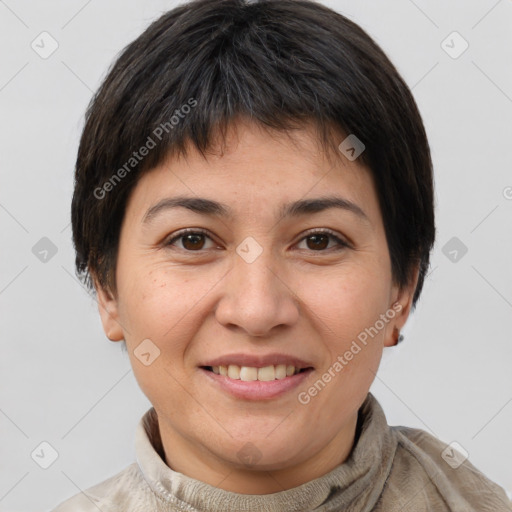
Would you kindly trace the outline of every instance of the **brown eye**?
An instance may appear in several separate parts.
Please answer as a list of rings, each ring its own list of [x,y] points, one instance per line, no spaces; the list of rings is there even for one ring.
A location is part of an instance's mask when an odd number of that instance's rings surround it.
[[[307,244],[309,249],[315,250],[319,250],[324,249],[328,246],[329,242],[329,236],[324,234],[314,234],[307,237]]]
[[[300,247],[298,248],[319,252],[327,252],[327,250],[342,250],[349,247],[349,244],[332,232],[324,230],[310,233],[303,238],[299,243],[299,245],[305,242],[306,247]],[[329,247],[331,241],[335,242]]]
[[[185,251],[196,252],[213,247],[213,242],[209,236],[201,231],[193,230],[183,231],[175,236],[166,243],[166,246],[173,248],[175,247]],[[212,245],[209,247],[205,247],[205,246],[209,240]]]
[[[188,250],[193,250],[202,249],[204,245],[204,234],[189,234],[182,237],[183,241],[182,243],[184,248]]]

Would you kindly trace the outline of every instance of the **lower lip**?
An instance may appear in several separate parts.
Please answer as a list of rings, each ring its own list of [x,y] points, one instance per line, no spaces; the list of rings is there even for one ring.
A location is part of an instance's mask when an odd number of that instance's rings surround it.
[[[251,400],[264,400],[278,397],[296,388],[308,378],[313,371],[312,368],[300,373],[280,379],[276,379],[271,381],[245,381],[233,379],[202,368],[199,370],[208,378],[222,389],[237,398]]]

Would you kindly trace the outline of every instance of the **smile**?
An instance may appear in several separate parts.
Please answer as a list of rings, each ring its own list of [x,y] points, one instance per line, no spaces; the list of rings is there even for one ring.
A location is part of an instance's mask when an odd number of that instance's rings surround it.
[[[252,400],[266,400],[276,398],[290,392],[306,380],[314,372],[312,367],[299,369],[291,365],[284,365],[268,366],[259,368],[253,367],[240,367],[235,365],[213,367],[209,366],[199,368],[202,374],[217,388],[221,391],[239,399]]]
[[[229,377],[230,379],[246,381],[267,381],[280,380],[306,370],[308,368],[299,368],[292,365],[278,364],[280,365],[271,365],[259,368],[255,367],[233,365],[223,366],[224,365],[204,367],[213,373]]]

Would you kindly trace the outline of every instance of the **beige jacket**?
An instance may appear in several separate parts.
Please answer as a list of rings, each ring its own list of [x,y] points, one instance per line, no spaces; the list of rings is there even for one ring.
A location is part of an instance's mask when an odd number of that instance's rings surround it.
[[[360,411],[358,438],[349,458],[342,464],[323,476],[292,489],[267,495],[247,495],[230,492],[211,486],[172,470],[164,463],[156,413],[153,408],[149,409],[138,424],[136,435],[136,453],[137,461],[107,480],[66,501],[51,512],[169,512],[173,511],[188,512],[297,512],[302,511],[339,512],[512,512],[512,504],[501,487],[489,480],[466,460],[458,467],[462,459],[442,442],[422,430],[388,426],[382,408],[370,392]]]

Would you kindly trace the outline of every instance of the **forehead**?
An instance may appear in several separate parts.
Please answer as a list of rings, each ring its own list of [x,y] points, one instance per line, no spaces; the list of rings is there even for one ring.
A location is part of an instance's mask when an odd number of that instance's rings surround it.
[[[142,176],[131,197],[128,210],[137,209],[139,216],[160,201],[177,196],[183,196],[207,198],[231,205],[230,212],[249,210],[253,213],[263,215],[261,209],[273,203],[276,214],[283,211],[283,204],[302,199],[336,194],[355,204],[364,205],[366,210],[375,210],[376,196],[371,174],[365,166],[356,160],[350,161],[340,153],[335,155],[322,146],[311,125],[306,125],[304,129],[285,132],[265,129],[255,123],[240,121],[229,126],[223,139],[218,139],[203,155],[194,147],[188,145],[185,155],[171,155],[162,163]]]

